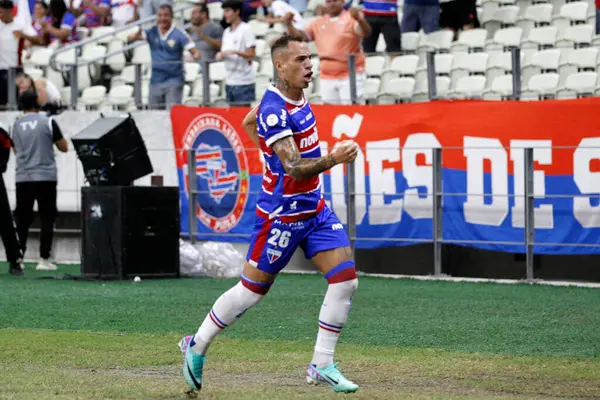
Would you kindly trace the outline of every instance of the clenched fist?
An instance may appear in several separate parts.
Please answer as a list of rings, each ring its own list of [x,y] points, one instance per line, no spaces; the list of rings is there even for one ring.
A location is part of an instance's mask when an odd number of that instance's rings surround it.
[[[336,163],[340,163],[347,164],[353,162],[356,158],[358,154],[359,146],[352,140],[345,140],[335,145],[332,150],[332,154],[334,159]]]

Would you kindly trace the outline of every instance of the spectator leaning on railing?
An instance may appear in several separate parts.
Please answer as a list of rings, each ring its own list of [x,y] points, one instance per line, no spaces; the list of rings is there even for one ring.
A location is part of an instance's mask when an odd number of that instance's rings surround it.
[[[226,83],[226,102],[231,105],[248,106],[255,100],[256,96],[255,90],[256,76],[253,67],[253,61],[256,56],[255,50],[256,44],[256,39],[249,24],[242,21],[241,17],[242,3],[234,0],[226,0],[222,5],[226,22],[230,25],[224,32],[222,42],[221,50],[216,56],[216,60],[224,60],[227,74]]]
[[[200,61],[204,61],[211,62],[215,61],[216,54],[220,50],[222,37],[224,31],[220,24],[215,23],[210,21],[209,10],[205,4],[194,6],[191,15],[191,24],[190,35],[195,44],[196,49],[200,52]]]
[[[348,60],[350,54],[356,54],[356,87],[357,103],[363,103],[364,87],[366,76],[364,72],[365,64],[365,59],[362,49],[361,40],[368,37],[371,33],[371,27],[361,12],[354,8],[344,11],[344,0],[326,0],[326,15],[314,19],[302,32],[293,26],[293,14],[289,13],[286,17],[288,32],[294,35],[301,35],[307,40],[315,42],[320,60],[320,92],[323,102],[329,104],[352,104]]]
[[[303,30],[305,25],[305,22],[301,14],[289,4],[282,0],[262,0],[263,5],[268,9],[268,15],[263,17],[257,17],[257,20],[271,24],[278,23],[285,23],[285,17],[288,13],[292,13],[294,16],[293,21],[293,25],[296,29]]]
[[[168,111],[173,105],[182,103],[184,80],[183,53],[188,49],[196,61],[200,59],[200,54],[194,43],[186,32],[176,27],[173,23],[173,11],[171,5],[163,4],[158,8],[157,25],[142,31],[141,26],[138,32],[129,36],[129,41],[146,39],[150,47],[152,64],[152,70],[148,101],[150,109],[162,109],[165,105]]]
[[[13,75],[13,80],[9,82],[9,68],[21,68],[21,55],[25,40],[23,35],[35,36],[35,32],[32,26],[23,24],[14,20],[13,9],[13,2],[10,0],[0,0],[0,110],[7,106],[9,90],[14,91],[16,96],[16,87]]]

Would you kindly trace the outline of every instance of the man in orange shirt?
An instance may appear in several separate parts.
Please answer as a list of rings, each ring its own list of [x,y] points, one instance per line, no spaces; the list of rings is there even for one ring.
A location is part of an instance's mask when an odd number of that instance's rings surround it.
[[[356,54],[356,103],[363,103],[365,75],[365,59],[360,42],[371,34],[371,28],[361,12],[354,8],[344,10],[344,0],[326,0],[326,14],[315,19],[301,32],[293,26],[293,13],[286,14],[286,22],[289,34],[302,36],[308,41],[314,41],[317,48],[317,52],[320,59],[320,94],[325,104],[352,104],[350,89],[348,58],[350,54]]]

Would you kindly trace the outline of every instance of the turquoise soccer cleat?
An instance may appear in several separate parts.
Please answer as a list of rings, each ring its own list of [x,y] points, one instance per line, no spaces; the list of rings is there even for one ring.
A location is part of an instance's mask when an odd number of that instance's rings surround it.
[[[359,386],[353,382],[345,378],[337,368],[338,363],[322,368],[318,368],[311,364],[308,366],[307,370],[306,379],[308,383],[313,384],[326,383],[336,392],[350,393],[355,392],[359,389]]]
[[[183,375],[190,389],[199,391],[202,386],[202,381],[203,369],[205,361],[205,356],[194,353],[191,349],[190,341],[194,338],[191,336],[186,336],[178,343],[183,356],[183,370],[182,368]]]

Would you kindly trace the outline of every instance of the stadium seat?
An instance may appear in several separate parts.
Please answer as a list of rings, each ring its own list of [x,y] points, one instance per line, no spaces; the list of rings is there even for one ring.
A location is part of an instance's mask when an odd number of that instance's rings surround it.
[[[523,29],[524,36],[527,36],[530,30],[535,27],[544,26],[551,24],[553,9],[553,5],[549,4],[532,4],[526,8],[524,15],[517,20],[516,25]]]
[[[381,82],[379,78],[375,78],[371,77],[366,79],[364,87],[364,96],[367,101],[370,101],[375,99],[379,91],[380,86]]]
[[[227,71],[226,71],[224,62],[222,61],[217,61],[219,62],[214,62],[209,65],[209,77],[211,81],[216,82],[221,82],[225,80],[227,75]]]
[[[133,49],[133,56],[131,62],[134,64],[141,64],[147,67],[151,65],[151,54],[149,44],[145,43]]]
[[[192,98],[198,101],[198,104],[202,104],[204,100],[204,92],[203,81],[200,77],[200,79],[196,80],[193,85],[191,94],[191,98]],[[211,101],[215,99],[219,98],[220,90],[220,86],[215,83],[210,83],[209,88],[210,97],[209,98]]]
[[[452,43],[451,48],[452,53],[463,52],[483,51],[485,49],[485,45],[488,34],[487,30],[483,29],[471,29],[463,31],[459,34],[458,40]]]
[[[113,108],[118,107],[125,107],[129,105],[133,100],[133,87],[128,85],[112,87],[108,95],[108,104],[112,106]]]
[[[597,86],[598,76],[595,72],[580,72],[568,76],[563,87],[559,88],[557,92],[557,98],[564,99],[580,97],[593,95]]]
[[[492,35],[494,35],[496,31],[500,30],[500,29],[513,26],[516,22],[519,11],[519,6],[504,6],[495,10],[489,14],[484,13],[483,19],[480,24]]]
[[[488,39],[486,42],[486,51],[490,52],[493,51],[500,52],[505,51],[512,47],[518,47],[521,41],[523,30],[518,27],[511,27],[509,28],[504,28],[499,30],[494,34],[493,39]]]
[[[93,107],[99,107],[103,103],[107,90],[105,86],[98,85],[89,87],[83,90],[82,94],[79,100],[80,104],[86,109]]]
[[[97,82],[101,76],[101,65],[106,61],[100,58],[106,54],[107,50],[106,46],[95,45],[93,44],[84,46],[81,57],[82,60],[91,61],[101,59],[93,64],[88,64],[88,72],[90,77],[93,82]]]
[[[223,10],[221,6],[223,4],[220,2],[208,2],[207,7],[209,11],[209,15],[212,21],[219,22],[223,19]]]
[[[528,82],[530,77],[537,74],[551,72],[555,73],[558,72],[561,53],[558,49],[548,49],[546,50],[538,51],[534,53],[528,63],[522,67],[522,78],[524,82]]]
[[[248,22],[254,34],[257,38],[261,38],[265,36],[269,30],[269,24],[253,19]]]
[[[365,64],[365,72],[368,77],[377,77],[381,76],[385,66],[386,61],[385,57],[381,56],[370,56],[366,57]]]
[[[107,44],[111,41],[118,38],[115,37],[114,34],[115,29],[113,27],[109,26],[101,26],[99,27],[93,28],[91,31],[91,36],[92,38],[97,37],[99,37],[113,33],[113,35],[107,36],[101,38],[96,42],[99,44]]]
[[[108,57],[107,56],[106,62],[109,67],[115,72],[121,72],[126,65],[126,61],[125,54],[121,52]],[[107,54],[117,51],[123,48],[123,42],[117,40],[113,40],[108,45]]]
[[[266,41],[262,39],[257,39],[256,42],[256,50],[255,48],[256,57],[261,57],[270,56],[270,50],[268,45]]]
[[[459,79],[456,84],[454,89],[448,93],[448,96],[452,98],[463,99],[470,99],[481,98],[486,85],[486,80],[485,76],[466,76]]]
[[[414,78],[409,77],[393,78],[386,86],[381,88],[380,92],[377,96],[377,104],[384,104],[379,100],[388,101],[389,96],[393,96],[396,101],[410,101],[412,98],[414,93],[416,82]]]
[[[452,83],[451,82],[451,87],[455,87],[455,85],[462,77],[476,74],[481,75],[485,75],[488,59],[488,53],[460,53],[454,55],[450,74]]]
[[[439,30],[422,36],[417,51],[423,53],[430,51],[448,52],[450,49],[454,34],[452,31],[446,30]]]
[[[589,5],[586,1],[576,1],[574,2],[566,3],[560,7],[559,15],[552,19],[552,24],[558,28],[560,37],[567,27],[579,23],[584,23],[586,22]]]
[[[454,55],[452,54],[434,54],[434,64],[435,72],[436,76],[444,75],[449,77],[453,61]],[[427,79],[427,65],[418,68],[415,75],[416,80],[419,81]]]
[[[495,77],[500,76],[507,74],[512,73],[512,52],[504,52],[502,53],[493,53],[489,54],[487,70],[486,71],[487,82],[490,84],[492,83]],[[520,60],[522,66],[525,59],[523,53],[521,53]]]
[[[54,51],[49,48],[42,48],[38,49],[35,49],[32,53],[29,61],[32,65],[44,68],[48,67],[51,57]]]
[[[522,90],[521,97],[522,100],[537,100],[541,98],[553,98],[556,94],[559,81],[559,75],[556,73],[546,73],[544,74],[537,74],[532,76],[527,82],[526,87]]]
[[[557,39],[555,46],[561,48],[578,48],[584,46],[589,46],[592,42],[594,35],[595,27],[589,24],[583,24],[581,25],[576,25],[567,27],[564,31],[562,36]]]
[[[526,38],[523,39],[520,44],[522,48],[531,49],[535,49],[535,50],[553,47],[556,41],[557,36],[558,32],[557,28],[553,26],[546,26],[542,27],[536,27],[530,30]]]
[[[418,102],[427,101],[429,100],[428,87],[428,81],[426,77],[425,79],[417,80],[416,82],[413,100]],[[435,84],[436,86],[436,98],[445,98],[448,94],[450,86],[450,78],[447,76],[436,76]]]
[[[559,65],[560,79],[560,84],[561,86],[565,84],[567,76],[579,72],[594,72],[596,69],[598,57],[598,48],[583,48],[574,50],[569,54],[567,60]]]
[[[403,52],[412,53],[416,52],[420,42],[420,36],[418,32],[414,32],[401,33],[401,44]]]
[[[402,55],[404,56],[399,56],[393,59],[388,70],[400,76],[414,76],[416,72],[418,61],[419,61],[418,56],[414,55]]]
[[[492,82],[489,89],[485,89],[482,96],[484,100],[503,100],[507,98],[512,96],[513,92],[513,78],[512,74],[508,74],[495,77]]]
[[[40,79],[44,77],[44,72],[42,69],[34,67],[25,67],[23,72],[29,75],[34,81]]]
[[[200,74],[200,66],[198,63],[194,62],[187,62],[185,63],[184,64],[184,70],[185,82],[189,83],[193,82],[197,79]]]

